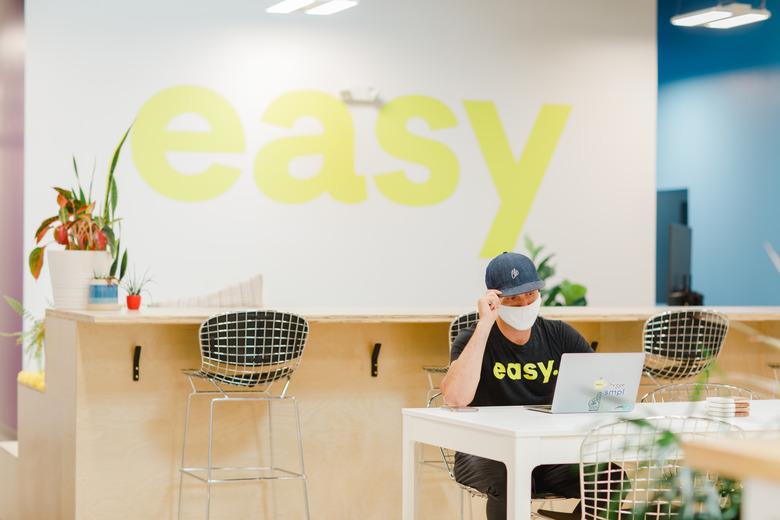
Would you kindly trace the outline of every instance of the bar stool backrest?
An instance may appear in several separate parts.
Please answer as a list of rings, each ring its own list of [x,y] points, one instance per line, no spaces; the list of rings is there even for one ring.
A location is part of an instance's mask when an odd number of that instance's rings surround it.
[[[728,319],[720,313],[712,310],[691,309],[685,310],[666,311],[651,317],[645,323],[643,333],[643,347],[646,354],[645,372],[656,378],[671,380],[680,380],[696,375],[708,367],[718,356],[728,329]]]
[[[269,310],[247,310],[218,314],[205,321],[200,327],[201,373],[210,379],[234,385],[252,387],[260,385],[266,386],[282,378],[289,380],[293,372],[299,366],[308,334],[308,324],[304,318],[294,314]]]
[[[725,436],[743,437],[743,432],[740,428],[729,423],[710,418],[694,417],[662,416],[647,418],[641,421],[621,421],[596,427],[582,441],[580,455],[580,482],[583,501],[583,519],[652,518],[682,518],[679,494],[669,493],[676,478],[685,479],[687,474],[685,470],[681,443]],[[705,473],[693,477],[691,493],[699,495],[718,480],[717,474]],[[698,504],[698,511],[703,510],[705,504]]]
[[[663,386],[655,389],[649,392],[642,397],[641,402],[657,403],[664,402],[684,402],[703,401],[710,397],[735,397],[752,399],[753,395],[750,390],[736,386],[723,384],[709,383],[678,383]]]
[[[449,327],[449,344],[451,349],[453,342],[461,331],[477,323],[479,319],[479,314],[475,311],[469,313],[463,314],[455,318],[451,323]]]

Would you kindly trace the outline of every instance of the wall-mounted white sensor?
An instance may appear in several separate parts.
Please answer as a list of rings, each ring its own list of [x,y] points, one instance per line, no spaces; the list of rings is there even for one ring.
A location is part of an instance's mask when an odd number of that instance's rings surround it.
[[[340,91],[341,100],[347,103],[358,103],[373,104],[379,101],[379,89],[375,87],[353,87],[355,88],[345,89]]]

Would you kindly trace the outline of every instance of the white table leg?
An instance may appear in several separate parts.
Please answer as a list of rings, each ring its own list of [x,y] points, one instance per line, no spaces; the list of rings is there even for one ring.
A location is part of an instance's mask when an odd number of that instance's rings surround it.
[[[531,513],[531,489],[532,483],[531,476],[534,466],[528,454],[518,451],[513,458],[505,462],[507,469],[507,519],[524,520],[529,520]]]
[[[418,496],[419,490],[419,478],[418,463],[420,456],[422,445],[416,442],[409,433],[407,420],[405,417],[403,430],[402,463],[402,520],[416,520],[419,503]]]

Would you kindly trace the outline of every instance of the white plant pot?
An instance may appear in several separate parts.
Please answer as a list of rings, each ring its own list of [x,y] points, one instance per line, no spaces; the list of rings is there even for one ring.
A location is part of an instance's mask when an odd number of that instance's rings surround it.
[[[47,254],[55,308],[70,309],[86,309],[88,304],[89,286],[95,275],[107,275],[113,260],[107,251],[87,251],[49,250]]]

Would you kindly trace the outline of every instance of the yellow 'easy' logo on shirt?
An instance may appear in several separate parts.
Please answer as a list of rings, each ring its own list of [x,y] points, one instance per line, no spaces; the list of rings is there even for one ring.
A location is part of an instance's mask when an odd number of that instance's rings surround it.
[[[495,362],[493,369],[493,374],[496,379],[502,380],[506,377],[512,380],[538,380],[541,372],[542,383],[548,383],[552,374],[557,376],[559,370],[553,369],[554,365],[554,360],[549,360],[545,364],[544,362],[528,363],[509,363],[505,365],[500,362]]]

